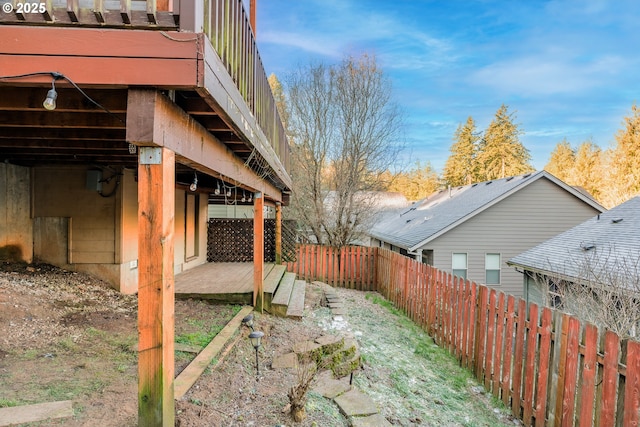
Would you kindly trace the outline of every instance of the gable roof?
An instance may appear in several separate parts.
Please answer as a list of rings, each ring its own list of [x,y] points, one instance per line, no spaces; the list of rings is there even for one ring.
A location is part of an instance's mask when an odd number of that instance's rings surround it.
[[[618,273],[638,275],[640,267],[640,196],[636,196],[624,203],[592,218],[510,259],[507,264],[516,267],[574,281],[597,279],[605,274]],[[635,271],[621,271],[635,268]],[[584,271],[588,266],[589,274]]]
[[[602,212],[605,209],[592,199],[545,171],[540,171],[533,173],[488,181],[439,191],[405,209],[395,211],[383,217],[373,228],[370,233],[372,237],[402,248],[413,251],[499,202],[514,193],[541,179],[547,179],[582,201]]]

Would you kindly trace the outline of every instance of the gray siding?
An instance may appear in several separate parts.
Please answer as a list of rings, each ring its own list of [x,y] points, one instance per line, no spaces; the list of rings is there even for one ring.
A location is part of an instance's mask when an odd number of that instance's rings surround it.
[[[545,178],[542,178],[494,205],[425,245],[423,249],[434,249],[434,267],[451,272],[451,264],[452,252],[468,252],[468,267],[467,278],[478,283],[485,283],[484,259],[486,253],[501,253],[501,284],[493,286],[504,292],[520,297],[524,295],[522,274],[506,265],[506,261],[524,251],[596,215],[598,211],[567,192]]]

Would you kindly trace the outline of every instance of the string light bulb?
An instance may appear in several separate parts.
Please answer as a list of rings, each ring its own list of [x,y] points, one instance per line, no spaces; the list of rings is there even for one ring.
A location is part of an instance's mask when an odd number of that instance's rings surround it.
[[[48,111],[52,111],[56,109],[56,105],[57,93],[54,86],[48,92],[46,97],[43,103],[43,107]],[[54,85],[53,81],[51,85]]]
[[[189,188],[191,190],[189,191],[195,192],[197,188],[198,178],[197,180],[197,175],[194,171],[194,179]]]
[[[56,72],[51,73],[52,79],[52,88],[47,92],[47,96],[43,102],[43,106],[46,110],[51,111],[55,110],[56,108],[57,93],[55,87],[55,80],[65,77],[61,74]]]

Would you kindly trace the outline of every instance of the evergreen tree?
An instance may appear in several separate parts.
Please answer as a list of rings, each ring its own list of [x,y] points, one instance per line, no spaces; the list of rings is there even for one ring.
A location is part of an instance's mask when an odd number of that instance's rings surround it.
[[[429,162],[424,166],[418,161],[413,169],[407,172],[401,172],[391,176],[391,173],[387,171],[386,176],[392,177],[391,181],[386,190],[401,193],[409,200],[414,201],[422,199],[435,192],[438,186],[438,177],[436,173]]]
[[[523,133],[514,121],[514,113],[509,113],[507,106],[503,104],[496,113],[494,118],[485,132],[483,138],[480,142],[477,158],[481,173],[480,180],[491,180],[530,172],[534,170],[530,163],[531,156],[529,152],[519,140],[519,136]]]
[[[289,114],[285,94],[282,86],[276,75],[272,73],[267,79],[271,89],[276,105],[277,110],[286,131],[288,128],[289,118]]]
[[[571,175],[572,179],[568,182],[570,185],[582,187],[592,195],[597,200],[601,200],[601,195],[603,183],[603,154],[601,149],[590,140],[582,143],[576,150],[574,167],[571,171]]]
[[[566,138],[557,144],[552,153],[547,164],[544,169],[553,175],[567,183],[568,183],[572,180],[571,173],[575,163],[575,152]]]
[[[443,178],[446,184],[453,186],[467,185],[477,181],[476,151],[479,138],[473,118],[469,116],[465,124],[459,124],[454,135],[454,142],[450,148],[451,154],[446,161],[443,172]]]
[[[632,107],[631,116],[624,118],[624,128],[619,130],[615,136],[616,144],[612,151],[610,156],[611,162],[607,179],[607,186],[606,205],[614,206],[619,204],[640,193],[640,109],[635,103]]]

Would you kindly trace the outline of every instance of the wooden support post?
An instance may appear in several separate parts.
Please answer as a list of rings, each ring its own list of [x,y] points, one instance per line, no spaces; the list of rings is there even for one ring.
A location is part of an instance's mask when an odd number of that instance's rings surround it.
[[[139,330],[138,391],[138,424],[142,426],[174,426],[175,419],[174,396],[174,277],[173,273],[174,255],[175,175],[175,154],[170,150],[159,147],[141,147],[138,170],[138,215],[139,219],[138,232],[138,326]]]
[[[254,288],[253,303],[255,310],[262,312],[264,303],[263,283],[264,265],[264,199],[262,193],[256,192],[254,196],[254,252]]]
[[[275,213],[275,263],[279,265],[282,263],[282,207],[280,202],[276,202]]]

